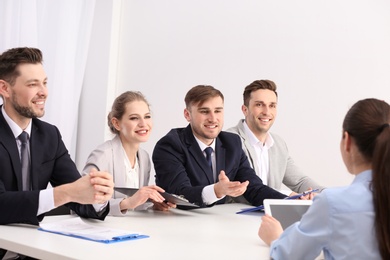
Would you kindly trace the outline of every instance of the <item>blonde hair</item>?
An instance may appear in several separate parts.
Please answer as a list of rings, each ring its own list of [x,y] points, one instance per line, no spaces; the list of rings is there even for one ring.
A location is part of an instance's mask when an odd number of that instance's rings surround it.
[[[145,97],[141,92],[137,91],[126,91],[120,95],[115,99],[113,103],[112,108],[107,117],[107,121],[110,131],[114,134],[119,134],[119,132],[114,126],[112,122],[112,118],[116,118],[120,120],[124,114],[126,109],[126,104],[130,103],[134,101],[141,101],[145,102],[148,106],[149,109],[151,107],[150,106]]]

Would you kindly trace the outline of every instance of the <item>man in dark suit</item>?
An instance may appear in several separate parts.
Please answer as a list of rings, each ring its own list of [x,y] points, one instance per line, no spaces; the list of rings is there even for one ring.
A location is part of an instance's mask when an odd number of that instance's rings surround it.
[[[0,224],[19,223],[24,223],[36,225],[43,219],[45,213],[56,207],[66,204],[80,216],[99,219],[103,220],[109,211],[107,204],[112,195],[114,186],[111,173],[93,171],[87,176],[81,177],[63,142],[59,131],[56,127],[38,119],[44,115],[44,107],[48,92],[46,87],[47,79],[42,63],[42,54],[39,49],[31,48],[14,48],[0,54],[0,94],[3,100],[3,104],[0,109]],[[18,136],[23,132],[27,132],[27,148],[26,157],[29,162],[27,173],[27,184],[22,183],[22,173],[21,156],[23,148]],[[47,188],[49,182],[53,188]]]
[[[218,203],[225,203],[226,196],[235,197],[242,195],[253,205],[262,205],[265,198],[284,199],[285,195],[263,184],[261,180],[250,166],[247,158],[241,146],[241,141],[238,135],[221,131],[224,123],[224,98],[222,93],[211,86],[200,85],[192,88],[185,97],[185,103],[184,116],[190,124],[185,128],[175,128],[157,142],[152,157],[156,174],[156,184],[168,192],[183,196],[190,201],[204,207]],[[211,155],[207,155],[206,151],[211,149]]]

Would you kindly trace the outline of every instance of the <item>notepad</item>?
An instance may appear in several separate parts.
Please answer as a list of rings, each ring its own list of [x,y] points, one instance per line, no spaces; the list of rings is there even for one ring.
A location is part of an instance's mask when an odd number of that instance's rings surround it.
[[[76,217],[68,219],[49,223],[41,223],[38,230],[72,237],[84,239],[97,242],[106,243],[112,243],[146,238],[150,237],[136,232],[130,232],[126,230],[108,228],[87,223],[79,217]]]

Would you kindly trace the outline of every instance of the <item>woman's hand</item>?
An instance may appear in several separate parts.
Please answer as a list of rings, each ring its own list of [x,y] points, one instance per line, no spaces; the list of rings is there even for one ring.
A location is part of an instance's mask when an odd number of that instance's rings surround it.
[[[259,229],[258,232],[259,237],[269,246],[271,242],[279,238],[282,233],[283,233],[283,229],[279,221],[267,214],[262,217],[262,221]]]
[[[153,201],[154,205],[153,208],[154,210],[165,211],[169,210],[171,208],[176,208],[176,204],[169,202],[157,202]]]
[[[132,196],[125,199],[121,201],[120,205],[120,209],[123,210],[133,209],[137,207],[138,206],[143,204],[149,200],[153,201],[153,203],[163,203],[166,199],[160,194],[165,191],[164,190],[158,186],[154,185],[150,185],[152,186],[146,186],[142,187]]]

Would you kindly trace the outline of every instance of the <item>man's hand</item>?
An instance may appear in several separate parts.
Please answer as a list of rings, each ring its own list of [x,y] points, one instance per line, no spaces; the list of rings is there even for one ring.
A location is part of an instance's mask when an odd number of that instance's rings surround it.
[[[89,174],[82,177],[72,183],[61,185],[54,188],[54,203],[56,207],[57,207],[70,202],[74,202],[82,204],[102,204],[109,200],[112,197],[114,184],[112,175],[106,172],[101,172],[94,169]]]
[[[105,172],[97,171],[96,169],[92,169],[89,175],[90,177],[90,181],[91,185],[93,185],[95,192],[95,201],[98,201],[93,203],[100,203],[100,204],[104,203],[109,200],[112,196],[114,191],[113,186],[114,188],[113,176],[107,172]]]
[[[235,197],[242,195],[246,190],[249,183],[249,181],[246,181],[241,183],[238,181],[230,181],[228,177],[226,175],[224,171],[221,171],[218,177],[219,178],[219,182],[217,182],[214,186],[214,190],[217,197],[217,198],[221,198],[226,195],[230,196]]]

